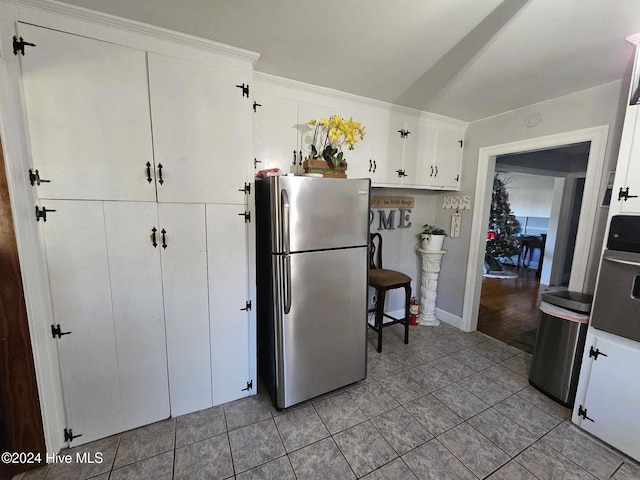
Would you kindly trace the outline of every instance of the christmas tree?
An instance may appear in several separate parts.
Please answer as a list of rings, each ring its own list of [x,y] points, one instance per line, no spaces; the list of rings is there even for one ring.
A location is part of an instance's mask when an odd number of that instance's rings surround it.
[[[496,174],[494,178],[489,224],[489,232],[487,238],[485,258],[489,265],[495,265],[499,259],[506,263],[510,257],[520,254],[521,248],[517,235],[520,231],[520,226],[514,215],[511,211],[509,200],[509,195],[506,188],[508,181]],[[492,266],[491,270],[495,270]]]

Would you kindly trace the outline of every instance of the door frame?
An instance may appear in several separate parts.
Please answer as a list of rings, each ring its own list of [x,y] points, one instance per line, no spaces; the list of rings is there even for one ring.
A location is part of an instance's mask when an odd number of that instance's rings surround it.
[[[461,329],[465,331],[475,331],[477,326],[481,292],[487,222],[489,214],[496,157],[500,155],[550,149],[576,143],[591,142],[590,147],[582,208],[580,214],[574,258],[569,286],[569,290],[582,292],[585,284],[590,253],[594,240],[590,234],[601,200],[599,194],[604,175],[605,155],[609,126],[603,125],[595,127],[556,134],[479,148],[478,169],[475,193],[475,203],[476,209],[473,216],[470,240],[470,251],[468,260]]]

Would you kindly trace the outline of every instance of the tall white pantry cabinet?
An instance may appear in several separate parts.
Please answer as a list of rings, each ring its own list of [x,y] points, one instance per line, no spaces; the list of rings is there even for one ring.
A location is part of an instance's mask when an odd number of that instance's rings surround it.
[[[252,195],[249,176],[252,171],[252,113],[249,88],[254,57],[218,58],[218,53],[195,47],[187,58],[174,54],[181,49],[144,47],[146,42],[95,38],[83,33],[81,25],[66,31],[57,24],[35,25],[18,21],[15,25],[16,39],[31,43],[19,57],[19,79],[31,169],[23,174],[33,182],[35,210],[32,220],[38,224],[53,313],[51,335],[57,344],[65,417],[64,437],[77,445],[177,415],[203,409],[255,393],[255,324],[252,307]]]

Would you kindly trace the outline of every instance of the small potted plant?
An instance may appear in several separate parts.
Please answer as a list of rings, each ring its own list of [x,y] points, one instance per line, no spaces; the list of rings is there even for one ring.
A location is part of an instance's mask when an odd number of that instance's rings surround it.
[[[421,232],[417,235],[420,241],[420,246],[423,250],[430,251],[437,251],[442,250],[444,239],[447,235],[445,231],[441,228],[426,224],[425,223]]]

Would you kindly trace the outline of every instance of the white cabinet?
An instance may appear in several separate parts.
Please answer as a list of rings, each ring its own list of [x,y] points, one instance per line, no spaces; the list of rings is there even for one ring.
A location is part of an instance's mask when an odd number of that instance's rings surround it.
[[[616,178],[616,186],[618,186],[618,190],[612,192],[612,202],[619,202],[620,213],[627,214],[636,214],[640,213],[640,164],[637,160],[640,153],[640,123],[638,119],[640,109],[639,105],[627,106],[624,123],[616,174],[620,179]],[[625,200],[623,196],[619,201],[619,193],[627,194]]]
[[[250,317],[249,313],[252,307],[249,301],[248,268],[246,242],[248,226],[240,216],[244,212],[244,208],[233,205],[206,205],[208,263],[210,335],[213,395],[213,406],[250,394],[252,390],[247,384],[251,381]]]
[[[35,186],[40,207],[50,209],[46,223],[41,221],[55,321],[64,333],[58,341],[67,428],[78,436],[73,446],[167,418],[203,409],[255,393],[255,329],[251,329],[249,239],[253,232],[244,217],[247,201],[244,185],[250,177],[253,103],[249,97],[250,68],[224,68],[202,51],[195,54],[199,62],[152,53],[44,28],[20,24],[19,34],[39,46],[20,59],[33,169],[46,181]],[[294,128],[293,141],[295,149],[298,133]]]
[[[86,199],[156,200],[155,185],[147,181],[147,162],[153,169],[153,160],[145,52],[105,42],[25,24],[19,24],[19,35],[38,46],[20,58],[21,70],[33,168],[38,170],[40,177],[51,181],[36,187],[39,198]]]
[[[637,367],[640,363],[640,344],[590,328],[590,332],[587,338],[572,421],[585,430],[639,461],[640,459],[640,413],[637,408],[640,397],[640,371]]]
[[[171,414],[175,416],[210,407],[212,403],[209,333],[207,258],[205,206],[201,204],[171,204],[159,203],[158,207],[159,215],[159,241],[162,252],[162,277],[167,343],[169,382],[171,401]]]
[[[239,87],[248,83],[248,75],[244,73],[149,53],[149,76],[154,153],[156,161],[158,201],[163,202],[224,203],[244,203],[244,194],[238,190],[245,184],[248,166],[246,137],[250,138],[251,127],[250,123],[251,101]]]
[[[162,288],[159,275],[161,254],[151,244],[150,236],[152,225],[157,221],[156,204],[149,203],[47,200],[42,206],[54,210],[42,225],[54,314],[55,325],[59,324],[62,333],[71,332],[58,338],[58,346],[68,425],[76,435],[81,434],[75,443],[83,443],[169,417],[169,396],[167,384],[164,320],[162,310]],[[138,225],[139,234],[133,236],[127,227]]]
[[[253,98],[258,105],[254,114],[254,141],[255,171],[266,169],[279,168],[283,173],[296,172],[299,158],[298,149],[298,131],[297,100],[268,94],[256,93]]]
[[[435,152],[433,161],[434,175],[431,184],[432,186],[450,190],[459,190],[463,147],[463,134],[459,132],[442,129],[437,129],[435,145]]]

